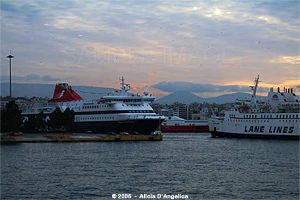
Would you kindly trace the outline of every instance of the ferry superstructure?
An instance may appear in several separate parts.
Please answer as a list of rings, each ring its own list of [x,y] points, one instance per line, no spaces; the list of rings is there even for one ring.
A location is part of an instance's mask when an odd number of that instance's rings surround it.
[[[140,134],[149,134],[155,131],[160,124],[160,123],[164,121],[165,117],[156,114],[150,105],[150,103],[154,101],[155,97],[149,94],[145,90],[144,95],[132,94],[128,92],[130,89],[130,84],[126,84],[123,76],[121,79],[121,90],[116,90],[103,96],[96,100],[88,101],[83,100],[67,83],[60,83],[56,85],[53,97],[49,102],[39,106],[34,106],[30,109],[22,113],[23,116],[27,116],[33,114],[37,114],[42,110],[46,115],[54,111],[57,106],[63,111],[68,108],[73,109],[75,113],[75,118],[71,132],[78,132],[82,133],[86,132],[101,133],[116,132],[114,133],[125,132],[131,133],[136,132]]]
[[[213,116],[208,120],[210,131],[212,137],[224,137],[247,138],[277,139],[291,139],[300,140],[300,135],[299,131],[300,115],[299,111],[300,107],[299,102],[296,96],[293,92],[293,89],[286,89],[285,87],[282,93],[279,88],[274,92],[273,88],[271,88],[265,102],[256,99],[256,93],[259,80],[259,75],[255,80],[255,85],[252,86],[253,92],[252,97],[250,102],[243,102],[235,105],[232,109],[225,111],[224,116]]]

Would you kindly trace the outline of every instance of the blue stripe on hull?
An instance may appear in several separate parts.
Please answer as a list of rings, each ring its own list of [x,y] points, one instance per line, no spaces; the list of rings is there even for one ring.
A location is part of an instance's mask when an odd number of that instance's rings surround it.
[[[162,121],[160,120],[152,120],[146,119],[148,120],[139,120],[117,121],[110,121],[88,122],[75,122],[72,127],[72,132],[79,133],[83,133],[87,131],[91,131],[94,133],[102,133],[113,132],[117,133],[122,132],[127,132],[129,133],[134,132],[138,132],[139,134],[146,135],[151,134],[149,133],[154,132]]]
[[[239,138],[262,139],[274,139],[291,140],[300,140],[300,136],[298,136],[278,135],[254,134],[242,134],[232,133],[222,132],[210,131],[211,134],[213,138],[216,137],[220,137],[235,138]]]

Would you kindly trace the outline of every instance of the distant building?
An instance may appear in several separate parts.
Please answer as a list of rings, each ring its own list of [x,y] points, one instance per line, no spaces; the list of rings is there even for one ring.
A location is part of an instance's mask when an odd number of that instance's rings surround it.
[[[16,105],[18,105],[18,108],[23,111],[24,110],[27,108],[27,101],[23,99],[19,99],[15,100]]]
[[[0,107],[1,105],[0,109],[1,107],[1,110],[4,110],[6,107],[6,103],[7,105],[8,101],[1,101]]]
[[[190,118],[189,115],[189,106],[187,105],[178,105],[177,107],[173,112],[173,116],[176,116],[184,119],[188,119]]]
[[[209,113],[209,109],[208,105],[204,103],[202,106],[201,112],[202,114],[207,116]]]

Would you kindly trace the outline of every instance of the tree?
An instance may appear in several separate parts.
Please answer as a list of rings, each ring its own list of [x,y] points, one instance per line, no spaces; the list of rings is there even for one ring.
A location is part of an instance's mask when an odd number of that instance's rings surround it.
[[[35,132],[36,130],[36,125],[37,117],[34,115],[29,115],[27,120],[25,121],[23,126],[22,128],[24,132]]]
[[[65,129],[65,131],[70,131],[72,127],[72,123],[73,125],[75,115],[74,110],[70,110],[70,108],[67,108],[62,115],[62,123]]]
[[[36,122],[35,127],[39,129],[45,129],[47,125],[45,118],[45,116],[42,110],[36,117]]]
[[[51,113],[49,117],[51,119],[48,121],[48,125],[54,129],[59,130],[57,129],[61,129],[63,124],[62,123],[62,113],[59,107],[55,107],[57,108]]]
[[[7,113],[6,115],[7,111],[6,110],[2,110],[1,113],[1,132],[7,132],[8,128],[7,125],[8,127],[7,117]]]
[[[15,101],[11,101],[6,104],[5,111],[4,109],[1,113],[1,132],[14,132],[19,130],[20,128],[22,116],[21,117],[21,112],[22,112],[19,108],[17,104],[15,104]]]

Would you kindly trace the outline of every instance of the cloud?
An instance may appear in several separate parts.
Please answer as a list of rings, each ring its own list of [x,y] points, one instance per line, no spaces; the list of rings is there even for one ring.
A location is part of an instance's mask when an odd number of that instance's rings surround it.
[[[40,76],[36,74],[28,74],[30,75],[20,76],[12,76],[12,82],[16,82],[14,81],[20,82],[18,81],[33,82],[37,81],[42,82],[47,82],[60,81],[63,79],[59,78],[52,77],[49,75]],[[1,82],[5,82],[9,81],[9,76],[7,76],[1,75]]]
[[[279,1],[273,2],[251,1],[175,1],[171,3],[164,1],[126,1],[117,3],[110,1],[104,1],[90,0],[86,2],[75,0],[63,1],[59,3],[55,1],[19,1],[1,0],[1,55],[8,55],[10,51],[15,57],[13,61],[13,70],[16,80],[42,82],[55,81],[55,77],[72,77],[74,84],[96,85],[108,82],[114,82],[116,77],[123,75],[129,80],[145,84],[153,84],[163,81],[180,81],[213,83],[217,85],[194,85],[199,91],[205,90],[242,90],[239,85],[231,82],[235,80],[245,83],[249,78],[258,73],[265,77],[265,82],[277,84],[285,80],[299,80],[299,69],[294,67],[300,63],[295,53],[299,51],[299,1]],[[0,74],[8,74],[7,57],[1,56],[1,63],[4,63]],[[24,74],[36,74],[29,77]],[[47,73],[52,76],[40,76]],[[148,75],[138,76],[139,73]],[[8,80],[6,76],[2,78]]]
[[[298,65],[300,64],[300,56],[280,56],[280,57],[276,59],[270,60],[271,63],[285,63],[289,64]]]
[[[250,90],[249,86],[231,85],[219,85],[207,84],[203,84],[188,82],[161,82],[150,87],[154,88],[159,89],[166,92],[186,91],[197,93],[210,92],[249,92]],[[269,89],[267,88],[262,88],[260,89],[266,91]]]

